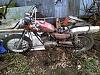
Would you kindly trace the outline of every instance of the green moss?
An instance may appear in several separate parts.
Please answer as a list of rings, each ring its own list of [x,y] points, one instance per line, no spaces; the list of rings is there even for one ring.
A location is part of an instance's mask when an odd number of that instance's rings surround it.
[[[3,13],[4,12],[4,8],[0,8],[0,13]]]

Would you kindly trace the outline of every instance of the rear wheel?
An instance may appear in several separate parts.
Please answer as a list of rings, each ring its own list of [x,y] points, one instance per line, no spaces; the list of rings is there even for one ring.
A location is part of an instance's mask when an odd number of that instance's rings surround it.
[[[85,51],[91,49],[94,43],[94,41],[92,35],[88,35],[90,34],[86,35],[78,35],[77,40],[76,41],[78,42],[74,42],[75,50],[77,52]]]
[[[3,42],[4,43],[4,47],[9,50],[15,52],[21,52],[28,51],[32,46],[32,42],[29,38],[25,36],[22,38],[21,39],[22,35],[20,34],[15,34],[11,35],[5,38]]]

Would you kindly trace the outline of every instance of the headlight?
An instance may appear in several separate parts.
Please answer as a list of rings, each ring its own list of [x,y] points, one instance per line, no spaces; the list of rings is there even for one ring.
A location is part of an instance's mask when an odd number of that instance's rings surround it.
[[[31,23],[32,21],[30,17],[26,17],[22,20],[24,20],[24,24],[27,25]]]

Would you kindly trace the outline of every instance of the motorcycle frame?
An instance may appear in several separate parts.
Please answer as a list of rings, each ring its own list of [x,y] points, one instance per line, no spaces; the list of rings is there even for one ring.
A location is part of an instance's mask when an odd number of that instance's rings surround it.
[[[34,34],[34,36],[36,36],[37,39],[39,40],[42,45],[44,45],[44,42],[41,40],[41,36],[39,35],[38,32],[34,32],[30,30],[27,30],[25,29],[23,31],[21,35],[23,36],[20,39],[24,38],[24,36],[27,36],[25,35],[27,33],[28,34],[28,38],[34,38],[32,36]],[[20,45],[21,41],[19,42],[19,45]],[[32,34],[32,33],[34,33]],[[32,32],[32,33],[31,32]],[[32,40],[32,39],[31,39]]]
[[[21,35],[23,36],[20,38],[20,40],[19,40],[20,42],[19,42],[19,45],[20,45],[21,41],[22,38],[24,38],[24,36],[27,36],[25,34],[28,34],[28,38],[29,38],[32,40],[31,38],[33,38],[32,36],[36,36],[37,39],[39,40],[39,41],[44,46],[44,41],[41,39],[41,37],[38,32],[33,32],[33,31],[24,29]],[[78,35],[77,34],[71,34],[71,38],[73,39],[71,41],[72,41],[73,47],[76,48],[76,46],[75,46],[75,40],[78,39]],[[72,46],[66,46],[66,47],[72,47]],[[57,47],[61,47],[61,46],[57,46]],[[37,46],[40,46],[40,45],[37,45]],[[34,46],[31,46],[34,47]],[[32,33],[34,33],[32,34]],[[32,33],[31,32],[32,32]]]

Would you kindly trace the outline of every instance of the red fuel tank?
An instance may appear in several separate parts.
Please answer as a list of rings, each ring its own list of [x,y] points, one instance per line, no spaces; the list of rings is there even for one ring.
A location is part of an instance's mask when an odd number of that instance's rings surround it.
[[[39,25],[39,27],[40,31],[47,32],[54,32],[55,31],[55,27],[51,24],[47,22],[40,20],[36,20],[35,23]]]

